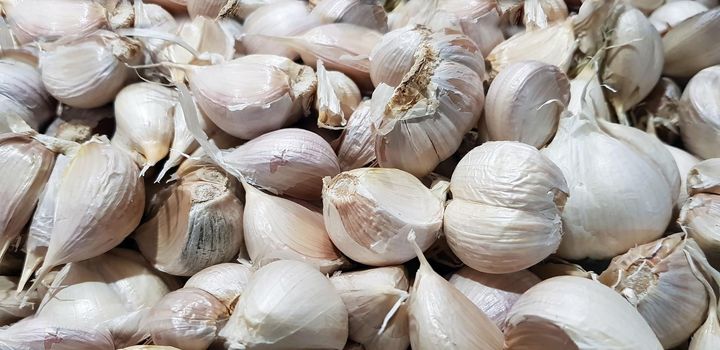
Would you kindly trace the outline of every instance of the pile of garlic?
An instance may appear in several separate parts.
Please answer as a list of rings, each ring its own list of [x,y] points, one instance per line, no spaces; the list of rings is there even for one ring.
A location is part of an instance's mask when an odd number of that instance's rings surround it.
[[[720,350],[720,40],[720,1],[709,0],[0,0],[0,349],[37,350],[81,349],[284,350],[304,349],[371,350],[667,349]]]

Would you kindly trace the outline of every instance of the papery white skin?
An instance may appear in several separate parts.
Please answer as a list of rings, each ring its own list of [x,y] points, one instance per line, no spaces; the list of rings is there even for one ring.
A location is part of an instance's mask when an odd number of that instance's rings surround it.
[[[53,118],[55,105],[52,98],[43,85],[39,71],[35,64],[24,59],[8,56],[0,58],[0,109],[5,115],[13,114],[23,119],[33,129],[38,130]],[[0,132],[11,132],[6,117],[2,116],[0,120]]]
[[[162,6],[168,10],[174,12],[183,12],[186,10],[187,0],[145,0],[152,3],[156,3]]]
[[[709,41],[720,29],[720,8],[715,7],[710,10],[700,13],[682,22],[671,29],[662,38],[665,61],[662,74],[672,77],[689,78],[693,76],[704,68],[720,64],[720,44],[714,41]]]
[[[237,300],[243,292],[249,280],[254,272],[249,264],[227,263],[222,263],[205,268],[194,275],[185,283],[184,288],[199,288],[209,293],[222,302],[229,310],[233,310]]]
[[[720,194],[720,158],[712,158],[700,162],[694,165],[689,171],[687,175],[687,188],[689,195],[693,195],[697,193],[701,193]]]
[[[141,1],[136,1],[134,4],[135,21],[134,28],[148,29],[168,33],[175,33],[177,28],[177,23],[174,17],[169,12],[159,5],[151,4],[145,4]],[[154,55],[162,48],[167,45],[166,41],[160,39],[144,38],[139,38],[150,53]]]
[[[560,22],[564,20],[568,17],[568,10],[565,1],[559,0],[540,1],[538,0],[525,0],[523,10],[524,14],[523,21],[527,30],[533,30],[542,28],[546,28],[550,24]]]
[[[111,335],[107,329],[89,329],[89,330],[67,327],[51,320],[40,319],[32,317],[29,317],[20,321],[8,328],[0,330],[0,347],[7,349],[20,350],[30,350],[45,349],[47,344],[53,344],[52,350],[112,350],[116,349]]]
[[[237,21],[230,19],[225,18],[218,21],[221,27],[226,33],[229,36],[234,40],[234,57],[238,57],[246,54],[245,48],[243,44],[243,40],[245,35],[245,31],[243,25]]]
[[[231,349],[257,348],[270,349],[342,349],[346,343],[348,332],[348,315],[341,298],[329,280],[312,266],[304,263],[290,260],[279,260],[271,263],[261,268],[254,274],[241,297],[228,323],[220,332],[220,337],[225,340],[224,345]]]
[[[689,153],[681,149],[668,145],[664,145],[673,157],[678,168],[681,180],[681,187],[676,204],[676,210],[680,210],[688,198],[687,177],[690,170],[693,166],[701,161],[701,160]]]
[[[720,65],[704,69],[695,75],[686,86],[681,99],[681,105],[685,111],[680,118],[680,131],[687,150],[702,159],[720,157]],[[717,19],[720,21],[720,12]]]
[[[718,319],[717,306],[717,297],[712,287],[706,281],[705,287],[709,296],[709,307],[707,311],[707,318],[703,324],[693,335],[688,350],[709,350],[714,349],[720,346],[720,320]]]
[[[338,141],[339,145],[337,152],[340,168],[344,171],[350,170],[365,166],[375,160],[375,148],[374,125],[378,124],[381,120],[382,115],[378,113],[372,113],[370,100],[365,100],[359,104],[350,118]]]
[[[678,222],[688,234],[688,235],[695,240],[714,267],[720,267],[720,235],[717,228],[720,223],[720,196],[712,194],[700,193],[689,198],[685,203],[678,219]]]
[[[708,8],[700,2],[687,0],[681,1],[669,2],[658,8],[649,16],[649,20],[661,35],[686,19],[708,10]]]
[[[325,23],[329,23],[336,22],[353,24],[375,30],[382,33],[388,31],[387,15],[381,3],[375,0],[337,0],[335,1],[321,1],[312,9],[312,14],[321,17]]]
[[[13,32],[22,44],[36,40],[43,41],[49,41],[68,36],[74,36],[81,37],[89,34],[94,31],[108,26],[107,12],[103,6],[93,0],[24,0],[20,1],[5,1],[4,7]]]
[[[314,27],[322,24],[321,18],[310,14],[310,10],[304,1],[293,0],[280,2],[263,6],[251,13],[244,21],[244,27],[247,34],[243,42],[249,54],[271,54],[283,56],[293,59],[299,56],[297,51],[288,45],[280,44],[263,36],[286,36],[299,35]]]
[[[202,58],[218,61],[229,60],[233,58],[235,45],[235,41],[221,26],[218,21],[207,17],[200,16],[194,17],[192,21],[181,24],[177,30],[177,35],[198,52],[201,53]],[[188,50],[177,45],[170,45],[162,50],[159,55],[160,59],[164,59],[176,63],[188,63],[195,62],[196,58]]]
[[[598,120],[611,120],[611,115],[609,107],[604,94],[604,89],[601,85],[597,71],[596,62],[590,61],[578,74],[575,78],[570,81],[570,94],[571,98],[567,107],[568,111],[574,114],[586,113],[594,116]]]
[[[188,13],[193,18],[199,16],[203,16],[209,18],[216,18],[220,14],[220,10],[224,7],[228,0],[186,0]]]
[[[27,301],[15,294],[18,287],[18,278],[14,276],[0,276],[0,325],[4,326],[9,325],[34,314],[37,308],[37,304],[42,297],[41,295],[38,299],[37,295],[28,296]],[[2,339],[2,335],[0,335],[0,339]],[[2,340],[0,340],[0,344],[2,344]]]
[[[358,87],[351,79],[341,72],[331,71],[326,71],[322,62],[318,59],[317,72],[318,85],[315,103],[315,107],[318,112],[318,126],[330,128],[344,127],[357,106],[361,102],[362,97]]]

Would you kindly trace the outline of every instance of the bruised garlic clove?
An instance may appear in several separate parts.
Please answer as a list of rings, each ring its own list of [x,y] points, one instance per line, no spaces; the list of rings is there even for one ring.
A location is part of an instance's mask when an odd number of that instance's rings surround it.
[[[322,24],[320,17],[311,15],[306,2],[297,0],[283,1],[263,6],[249,14],[243,23],[246,33],[243,43],[249,54],[270,54],[282,56],[293,59],[299,55],[296,50],[287,44],[280,44],[267,36],[288,36],[299,35],[318,25]]]
[[[568,104],[570,97],[570,84],[565,74],[557,67],[536,61],[522,61],[508,66],[493,80],[486,99],[484,120],[490,140],[520,141],[539,148],[545,145],[555,134],[562,108]]]
[[[380,122],[381,114],[372,113],[370,100],[366,100],[359,104],[350,118],[343,132],[338,140],[339,146],[337,153],[341,171],[346,171],[366,166],[375,160],[375,143],[374,126]]]
[[[410,344],[407,322],[407,305],[403,303],[407,297],[408,281],[403,267],[385,267],[339,274],[329,278],[338,291],[348,311],[349,321],[349,339],[363,345],[364,350],[406,350]],[[396,311],[392,310],[397,303],[402,303]],[[389,322],[385,323],[389,316]]]
[[[37,40],[42,41],[50,41],[69,36],[83,37],[98,29],[109,26],[106,9],[100,4],[91,0],[23,0],[6,2],[4,8],[13,32],[21,43],[25,43]]]
[[[449,247],[465,264],[476,270],[489,273],[506,273],[519,271],[538,263],[557,250],[562,236],[562,226],[560,215],[569,191],[561,170],[532,146],[516,142],[488,142],[470,152],[458,163],[451,181],[452,200],[446,208],[444,230]]]
[[[658,337],[664,348],[673,348],[688,338],[703,323],[703,315],[708,307],[707,295],[704,286],[693,273],[690,258],[685,254],[686,244],[695,244],[693,240],[686,240],[682,233],[678,233],[657,241],[635,247],[624,254],[613,258],[608,268],[599,277],[599,281],[615,290],[635,306]],[[683,322],[667,322],[668,317],[682,317]]]
[[[205,291],[213,296],[223,303],[228,309],[232,311],[238,299],[243,292],[253,273],[252,267],[248,264],[228,263],[222,263],[205,268],[194,275],[185,283],[184,288],[197,288]]]
[[[418,245],[423,249],[427,249],[438,239],[438,232],[441,228],[444,205],[444,198],[438,198],[416,178],[408,173],[393,168],[361,168],[341,173],[333,178],[325,177],[323,189],[323,210],[325,225],[333,242],[345,255],[354,260],[372,266],[382,266],[403,263],[415,257],[414,250],[405,237],[409,228],[414,230],[418,238]]]
[[[700,193],[689,198],[684,204],[677,222],[685,229],[689,236],[695,240],[707,257],[710,262],[715,266],[720,266],[720,234],[717,229],[720,224],[720,196],[712,194]]]
[[[376,0],[338,0],[334,1],[322,1],[314,7],[311,13],[322,18],[323,23],[347,23],[365,27],[383,33],[388,30],[387,19],[387,15],[381,3]]]
[[[266,194],[250,185],[245,185],[246,197],[246,206],[244,214],[244,228],[247,247],[250,259],[256,264],[261,266],[276,259],[286,259],[302,261],[316,267],[323,273],[330,273],[340,268],[345,260],[333,245],[324,226],[321,212],[287,199]]]
[[[699,193],[707,193],[720,195],[720,158],[711,158],[698,163],[693,166],[688,173],[687,178],[687,187],[689,195],[693,195]]]
[[[661,35],[663,34],[683,21],[700,13],[707,11],[709,9],[704,5],[697,1],[676,1],[667,3],[653,11],[649,18],[650,21],[656,29]]]
[[[720,8],[717,7],[689,18],[672,28],[663,36],[662,41],[664,49],[664,60],[663,75],[682,78],[689,78],[707,67],[720,64],[720,43],[711,39],[720,29]]]
[[[304,263],[290,260],[283,260],[273,262],[261,268],[254,274],[228,322],[219,334],[225,345],[232,349],[252,348],[275,349],[342,349],[346,342],[348,334],[348,316],[344,303],[328,278],[311,266]]]
[[[681,102],[685,112],[680,115],[680,130],[683,141],[688,151],[703,159],[709,158],[720,157],[720,65],[704,69],[698,73],[689,81],[682,95]],[[720,23],[720,11],[717,19]]]
[[[528,290],[515,303],[508,316],[505,345],[509,349],[601,349],[616,348],[649,349],[660,350],[662,346],[651,329],[634,307],[611,289],[593,280],[572,276],[562,276],[543,281]]]
[[[346,126],[347,120],[361,101],[362,97],[356,84],[343,73],[334,71],[326,71],[321,60],[318,60],[317,67],[317,77],[318,83],[315,107],[318,112],[318,127],[339,128]]]
[[[33,130],[38,130],[53,118],[55,105],[54,101],[43,85],[40,73],[37,67],[37,60],[34,56],[24,55],[17,57],[8,55],[0,58],[0,109],[5,114],[13,114],[23,119]],[[0,120],[0,132],[10,132],[6,117],[2,116]]]
[[[477,271],[468,267],[464,267],[450,276],[449,282],[471,301],[478,308],[484,313],[499,327],[503,327],[509,311],[520,296],[531,287],[542,281],[532,273],[526,270],[522,270],[507,274],[489,274]]]
[[[63,40],[53,43],[51,49],[40,56],[40,63],[42,80],[49,93],[61,102],[76,108],[93,108],[101,106],[111,101],[128,81],[135,75],[134,71],[125,64],[138,64],[142,56],[142,47],[139,42],[107,31],[99,31],[91,35],[77,40],[67,42]]]

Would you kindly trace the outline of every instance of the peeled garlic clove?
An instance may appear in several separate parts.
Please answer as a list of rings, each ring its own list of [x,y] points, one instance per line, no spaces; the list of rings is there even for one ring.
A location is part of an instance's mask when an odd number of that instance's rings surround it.
[[[678,233],[660,240],[632,248],[627,253],[613,258],[608,268],[599,276],[599,281],[615,290],[635,306],[658,337],[664,348],[673,348],[688,338],[703,323],[703,315],[708,307],[707,294],[704,286],[693,273],[692,265],[685,253],[685,244],[694,244],[693,240],[685,241],[683,234]],[[668,317],[681,316],[684,322],[666,322]]]
[[[6,2],[5,8],[11,28],[21,43],[25,43],[37,40],[46,40],[50,41],[64,37],[71,36],[81,37],[89,34],[98,29],[108,27],[107,10],[100,4],[91,0],[24,0],[20,1]]]
[[[355,83],[343,73],[334,71],[326,71],[322,62],[318,59],[317,68],[317,75],[318,83],[315,107],[318,111],[318,126],[323,127],[332,128],[345,127],[348,119],[360,102],[362,98],[359,89]]]
[[[720,266],[720,235],[717,228],[720,223],[720,196],[712,194],[700,193],[689,198],[683,207],[679,217],[678,222],[687,232],[690,238],[696,239],[695,240],[707,257],[710,262],[715,266]]]
[[[0,325],[4,326],[9,325],[19,320],[32,315],[36,312],[37,304],[41,299],[34,295],[26,301],[16,295],[16,290],[18,287],[18,278],[9,276],[0,276]]]
[[[159,55],[161,59],[176,63],[192,63],[199,59],[208,59],[212,61],[223,61],[232,59],[234,54],[235,42],[234,38],[227,33],[216,20],[202,16],[194,17],[192,21],[184,23],[177,28],[177,35],[198,52],[201,54],[201,57],[195,57],[186,49],[178,45],[171,45],[162,50]]]
[[[190,85],[198,104],[212,122],[225,132],[240,139],[251,139],[293,123],[304,113],[308,111],[317,82],[312,69],[278,56],[262,56],[258,57],[246,56],[237,60],[217,65],[194,67],[189,74]]]
[[[608,50],[602,76],[603,85],[608,86],[610,103],[614,106],[619,119],[624,124],[628,125],[624,112],[628,110],[644,99],[652,90],[660,78],[663,64],[662,41],[658,33],[643,13],[636,9],[630,8],[619,15],[609,42],[612,47]]]
[[[522,61],[508,66],[495,78],[490,86],[486,99],[484,120],[490,140],[520,141],[539,148],[545,145],[554,135],[557,128],[562,107],[568,104],[570,97],[570,84],[565,74],[557,67],[536,61]]]
[[[720,194],[720,158],[714,158],[705,160],[694,165],[687,174],[687,188],[690,195],[701,193]]]
[[[690,152],[702,159],[720,157],[720,65],[704,69],[695,75],[687,85],[683,93],[681,101],[685,111],[680,117],[680,131],[685,145]],[[720,12],[718,12],[718,23],[720,23]]]
[[[246,195],[246,206],[244,214],[244,229],[248,251],[251,260],[256,264],[262,265],[277,259],[288,259],[302,261],[316,267],[323,273],[329,273],[339,269],[345,260],[333,245],[323,223],[322,213],[309,207],[300,204],[287,199],[266,194],[250,185],[245,185]]]
[[[347,23],[365,27],[383,33],[388,30],[387,19],[387,15],[381,3],[375,0],[338,0],[334,1],[322,1],[313,8],[312,14],[320,17],[324,23]]]
[[[666,146],[666,147],[673,157],[677,165],[681,180],[681,187],[676,206],[676,210],[679,211],[687,200],[689,195],[687,185],[687,178],[691,168],[701,161],[700,159],[681,149],[671,146]]]
[[[153,343],[160,345],[179,346],[187,350],[205,350],[215,340],[217,333],[225,322],[229,315],[227,307],[212,295],[200,289],[194,288],[182,288],[166,295],[150,310],[143,321],[151,334]]]
[[[37,58],[25,54],[21,57],[8,56],[0,58],[0,110],[7,114],[13,114],[20,117],[33,129],[38,130],[53,118],[55,105],[54,101],[43,85],[40,73],[37,67]],[[0,120],[0,131],[9,133],[10,129],[4,116]]]
[[[526,270],[521,270],[513,273],[505,274],[488,274],[474,270],[468,267],[464,267],[450,276],[449,282],[471,301],[478,308],[484,313],[499,327],[503,327],[508,312],[520,296],[531,287],[542,281],[532,273]]]
[[[380,122],[381,115],[376,113],[372,113],[370,100],[365,100],[359,104],[350,118],[339,139],[339,147],[337,152],[340,169],[344,171],[355,169],[361,167],[366,166],[375,160],[375,143],[374,126]]]
[[[525,30],[533,30],[541,28],[545,28],[550,24],[563,21],[568,17],[568,11],[567,6],[564,1],[560,0],[541,1],[539,0],[526,0],[523,8],[524,16],[523,21],[527,29]]]
[[[665,4],[653,11],[649,18],[650,21],[656,29],[661,35],[685,20],[698,14],[708,10],[706,6],[699,2],[695,1],[674,1]]]
[[[720,44],[711,39],[720,29],[720,8],[713,9],[700,13],[680,23],[671,29],[663,36],[662,41],[664,49],[664,65],[662,74],[674,77],[688,78],[707,67],[720,64]]]
[[[416,178],[408,173],[393,168],[361,168],[341,173],[333,178],[325,177],[323,189],[323,210],[325,225],[334,244],[347,256],[356,261],[373,266],[382,266],[403,263],[415,257],[414,251],[404,236],[410,227],[416,232],[420,249],[427,249],[435,242],[442,225],[444,198],[438,198]]]
[[[292,0],[294,1],[283,1],[263,6],[252,12],[244,21],[244,26],[246,33],[243,43],[249,54],[270,54],[282,56],[293,59],[299,55],[296,50],[287,44],[280,44],[267,36],[288,36],[299,35],[318,25],[322,24],[321,18],[310,14],[310,10],[304,1]]]
[[[252,269],[248,264],[228,263],[223,263],[208,267],[195,274],[185,283],[184,288],[197,288],[203,290],[216,298],[224,304],[228,310],[233,310],[237,300],[243,292],[253,273]]]
[[[76,108],[95,108],[112,101],[128,80],[135,76],[134,70],[125,65],[139,63],[142,51],[141,44],[135,40],[122,37],[114,33],[106,31],[99,31],[91,35],[78,40],[65,43],[56,42],[54,48],[41,54],[40,59],[41,74],[43,82],[49,93],[61,102]]]
[[[402,304],[395,313],[391,314],[393,307],[398,303],[402,303],[407,297],[408,282],[404,268],[400,267],[385,267],[339,274],[329,278],[338,291],[348,311],[349,321],[349,339],[359,343],[367,350],[406,350],[410,344],[407,322],[407,304]],[[385,326],[384,323],[389,314],[391,318]]]
[[[36,204],[51,174],[55,160],[55,154],[39,142],[26,135],[11,133],[0,134],[0,176],[5,179],[0,187],[3,200],[0,209],[0,259],[6,253],[11,244],[20,234],[23,228],[31,218]]]
[[[676,199],[662,172],[647,156],[640,154],[627,144],[601,131],[595,121],[582,116],[561,117],[559,129],[554,139],[542,152],[562,170],[569,186],[571,195],[566,202],[562,216],[563,226],[563,239],[557,255],[569,259],[580,259],[586,257],[601,259],[615,256],[638,244],[646,243],[660,237],[671,218],[673,205]],[[591,164],[605,164],[601,169]]]
[[[562,276],[543,281],[531,288],[519,298],[509,313],[506,332],[506,347],[512,349],[605,349],[619,347],[638,349],[662,349],[662,346],[651,329],[639,313],[625,300],[611,289],[593,280],[572,276]]]
[[[224,345],[231,348],[298,349],[343,349],[348,335],[348,315],[342,300],[329,279],[312,266],[304,263],[290,260],[279,260],[271,263],[259,269],[252,277],[227,324],[220,332],[220,336],[224,341]]]

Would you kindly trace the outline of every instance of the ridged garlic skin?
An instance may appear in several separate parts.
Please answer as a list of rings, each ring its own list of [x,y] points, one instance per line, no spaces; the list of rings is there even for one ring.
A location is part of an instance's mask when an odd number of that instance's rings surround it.
[[[0,110],[7,115],[13,114],[23,119],[33,130],[38,130],[53,118],[55,105],[54,101],[42,83],[40,72],[36,65],[35,57],[28,57],[29,61],[21,57],[16,58],[8,54],[8,56],[0,58]],[[0,119],[0,132],[10,132],[7,118],[3,115]]]
[[[204,290],[222,302],[228,309],[232,311],[238,299],[244,290],[251,277],[254,272],[249,264],[227,263],[222,263],[205,268],[194,275],[185,283],[184,288],[196,288]]]
[[[710,10],[700,13],[682,22],[667,32],[662,39],[664,50],[664,61],[663,74],[671,77],[686,78],[692,77],[705,68],[720,64],[720,44],[711,40],[720,28],[720,7],[715,7]]]
[[[7,1],[3,3],[10,24],[13,32],[21,43],[25,43],[37,40],[42,41],[52,41],[62,37],[73,36],[81,37],[89,34],[98,29],[107,27],[108,21],[106,9],[96,1],[88,0],[23,0],[21,1]]]
[[[342,171],[346,171],[366,166],[375,160],[375,144],[373,126],[380,122],[381,114],[372,113],[370,100],[365,100],[359,104],[348,121],[339,139],[339,144],[337,152],[339,164]]]
[[[704,69],[693,76],[682,93],[681,104],[685,112],[680,117],[680,131],[687,150],[702,159],[720,157],[720,65]],[[717,19],[720,23],[720,12]]]

